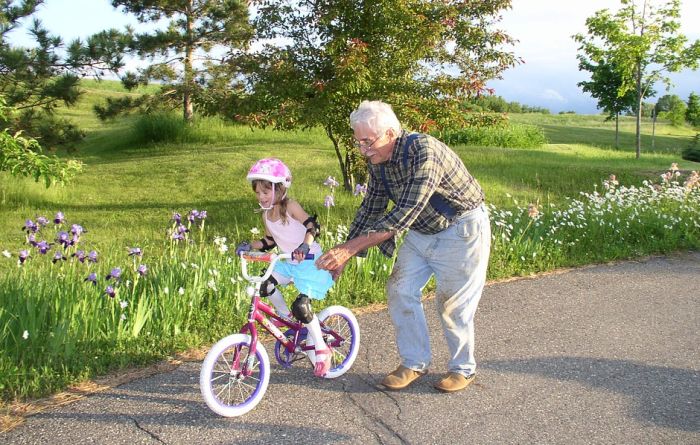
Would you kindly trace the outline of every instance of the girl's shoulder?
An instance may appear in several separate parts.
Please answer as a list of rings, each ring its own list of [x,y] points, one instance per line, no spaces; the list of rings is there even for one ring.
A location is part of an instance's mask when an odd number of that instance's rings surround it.
[[[295,200],[289,199],[287,206],[287,213],[296,219],[301,220],[305,219],[304,216],[306,213],[299,203]]]

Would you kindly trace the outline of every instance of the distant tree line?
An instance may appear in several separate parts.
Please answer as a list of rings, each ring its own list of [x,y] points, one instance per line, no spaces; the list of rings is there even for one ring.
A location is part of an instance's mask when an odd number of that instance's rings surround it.
[[[501,113],[533,113],[550,114],[550,110],[544,107],[526,105],[515,101],[510,102],[504,99],[503,97],[495,95],[480,95],[480,96],[472,99],[467,102],[465,106],[468,110],[480,112],[481,111]]]

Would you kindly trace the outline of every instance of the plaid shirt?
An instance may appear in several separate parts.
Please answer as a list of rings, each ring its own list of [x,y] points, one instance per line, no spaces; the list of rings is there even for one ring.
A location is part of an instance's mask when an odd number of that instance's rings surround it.
[[[460,158],[445,144],[431,136],[422,134],[414,140],[408,148],[408,156],[405,168],[403,148],[408,134],[404,129],[396,142],[390,159],[384,163],[385,175],[390,191],[385,191],[380,164],[368,166],[370,178],[366,194],[350,228],[348,240],[373,231],[393,231],[397,233],[407,229],[411,229],[426,234],[435,234],[447,228],[452,222],[433,208],[428,202],[433,193],[439,193],[458,214],[474,209],[484,201],[484,194],[476,179],[469,173]],[[395,249],[395,239],[391,238],[378,246],[385,256],[392,256]],[[391,210],[387,211],[390,197],[397,200]]]

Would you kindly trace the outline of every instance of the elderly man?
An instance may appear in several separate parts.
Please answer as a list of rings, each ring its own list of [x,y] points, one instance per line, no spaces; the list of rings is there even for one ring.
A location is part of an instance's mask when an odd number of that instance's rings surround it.
[[[422,289],[433,274],[436,278],[436,303],[450,354],[447,375],[434,386],[442,392],[454,392],[466,388],[475,378],[476,364],[474,353],[474,316],[485,283],[491,238],[490,224],[481,187],[467,170],[457,154],[443,143],[428,135],[408,132],[403,129],[389,104],[378,101],[365,101],[349,116],[357,146],[369,163],[368,191],[351,226],[348,241],[331,249],[317,260],[317,266],[330,271],[335,277],[339,276],[348,260],[375,245],[387,256],[394,255],[396,234],[408,229],[387,285],[388,308],[395,331],[395,338],[401,362],[398,368],[382,380],[382,385],[391,390],[403,389],[426,373],[431,363],[431,354],[428,329],[421,299]],[[388,210],[389,200],[395,204]]]

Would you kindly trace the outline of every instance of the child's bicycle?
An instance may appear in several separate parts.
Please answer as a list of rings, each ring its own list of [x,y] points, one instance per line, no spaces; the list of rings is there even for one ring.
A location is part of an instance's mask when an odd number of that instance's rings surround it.
[[[301,360],[306,361],[306,355],[314,350],[313,345],[306,346],[307,329],[299,321],[277,314],[271,306],[262,301],[259,292],[262,282],[269,278],[277,261],[290,259],[292,254],[280,254],[257,252],[248,252],[241,255],[242,275],[252,284],[247,290],[251,300],[247,323],[242,327],[240,333],[227,336],[212,346],[203,363],[200,374],[200,389],[206,403],[213,412],[226,417],[240,416],[252,410],[262,399],[268,386],[270,374],[270,361],[266,349],[258,339],[257,323],[277,339],[274,349],[276,360],[287,369],[295,362]],[[360,331],[358,321],[349,309],[336,305],[327,308],[318,313],[324,339],[328,347],[332,351],[331,368],[324,377],[329,379],[339,377],[349,370],[356,358],[359,349]],[[257,277],[248,275],[247,261],[261,261],[270,263],[263,275]],[[270,319],[275,320],[285,331],[280,330]]]

